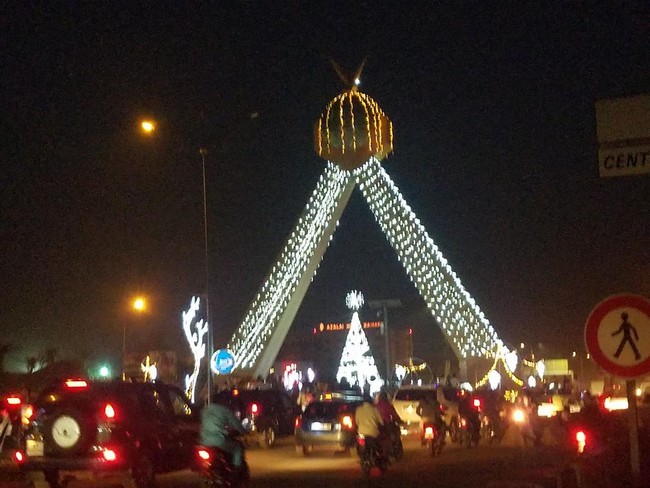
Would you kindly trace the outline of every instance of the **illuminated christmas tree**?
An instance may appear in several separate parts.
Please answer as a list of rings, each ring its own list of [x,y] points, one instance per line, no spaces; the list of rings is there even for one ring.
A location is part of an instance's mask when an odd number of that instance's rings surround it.
[[[363,305],[364,301],[363,295],[357,291],[351,291],[346,298],[346,303],[353,312],[350,328],[346,340],[336,377],[339,384],[344,377],[351,386],[357,385],[362,391],[367,382],[370,387],[370,393],[373,394],[379,391],[383,383],[379,375],[375,361],[366,336],[363,330],[358,314],[358,310]]]

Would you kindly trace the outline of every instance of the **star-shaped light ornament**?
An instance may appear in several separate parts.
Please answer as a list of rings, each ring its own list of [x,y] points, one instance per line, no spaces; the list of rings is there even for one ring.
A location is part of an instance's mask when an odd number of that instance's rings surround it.
[[[346,297],[346,304],[350,309],[354,311],[358,311],[362,307],[364,303],[364,298],[363,294],[359,291],[353,290],[348,293]]]

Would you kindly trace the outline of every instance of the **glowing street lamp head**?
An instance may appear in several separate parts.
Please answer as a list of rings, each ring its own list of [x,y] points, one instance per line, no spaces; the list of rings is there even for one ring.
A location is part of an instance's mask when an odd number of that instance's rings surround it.
[[[146,305],[147,307],[146,301],[144,297],[137,297],[133,299],[132,306],[134,310],[138,312],[142,312],[146,310]]]
[[[146,135],[152,135],[156,128],[155,122],[149,119],[146,119],[141,121],[140,126],[142,132]]]

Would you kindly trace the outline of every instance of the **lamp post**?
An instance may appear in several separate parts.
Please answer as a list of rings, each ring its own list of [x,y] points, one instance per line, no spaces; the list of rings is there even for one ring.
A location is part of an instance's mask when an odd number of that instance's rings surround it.
[[[207,392],[207,403],[211,404],[212,386],[212,373],[210,363],[214,350],[212,328],[212,323],[210,319],[209,292],[209,266],[208,243],[207,202],[206,168],[205,163],[205,158],[208,152],[206,148],[201,147],[199,151],[202,161],[203,204],[204,242],[205,288],[206,320],[208,325],[207,332],[208,353],[207,364],[207,378],[206,382]]]
[[[390,350],[390,343],[388,323],[388,308],[401,308],[401,301],[398,299],[381,299],[379,300],[370,300],[368,303],[371,309],[381,309],[383,316],[383,327],[382,327],[385,343],[386,377],[386,385],[389,386],[392,379],[393,368],[391,363]]]
[[[141,314],[141,313],[145,312],[147,306],[145,298],[140,296],[134,298],[131,304],[131,308],[137,313]],[[126,319],[123,322],[123,330],[122,365],[122,380],[124,381],[126,378],[126,373],[125,369],[126,363]]]

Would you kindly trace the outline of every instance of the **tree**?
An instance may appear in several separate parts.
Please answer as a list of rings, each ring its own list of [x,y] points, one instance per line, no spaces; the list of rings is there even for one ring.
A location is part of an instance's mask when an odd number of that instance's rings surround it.
[[[4,373],[5,370],[4,365],[5,358],[8,353],[14,349],[14,348],[13,344],[9,343],[3,343],[5,344],[0,344],[0,373]]]
[[[34,356],[30,356],[25,358],[28,372],[30,374],[34,372],[38,363],[38,358]]]
[[[39,362],[41,365],[41,367],[45,367],[53,365],[56,361],[58,354],[58,348],[47,348],[39,354]]]
[[[352,385],[358,385],[362,390],[367,382],[370,387],[370,392],[374,393],[378,391],[383,383],[381,379],[366,337],[359,318],[358,312],[355,310],[353,314],[350,329],[347,336],[336,377],[339,382],[344,378]]]

